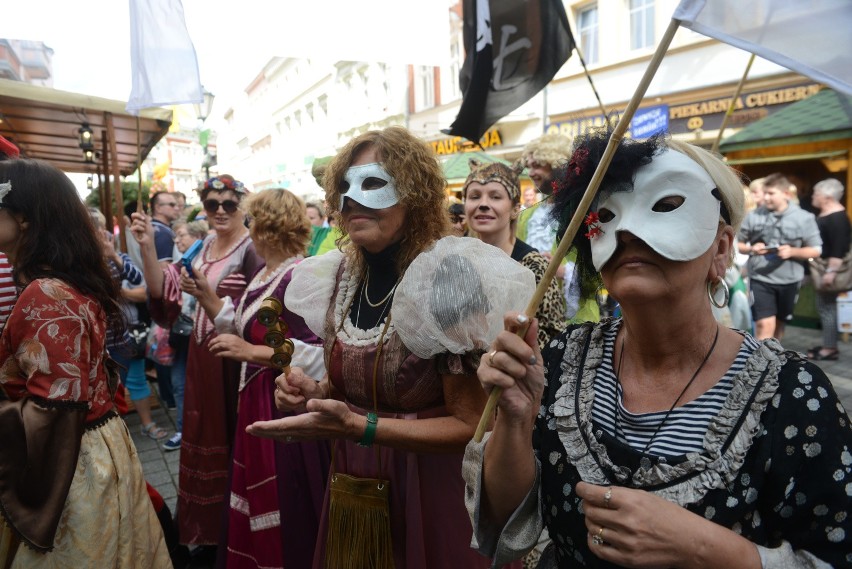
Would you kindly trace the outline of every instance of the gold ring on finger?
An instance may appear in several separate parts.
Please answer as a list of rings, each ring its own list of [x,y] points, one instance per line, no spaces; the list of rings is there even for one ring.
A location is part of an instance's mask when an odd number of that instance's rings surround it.
[[[494,367],[494,357],[498,350],[494,350],[488,354],[488,360],[489,366]]]
[[[603,534],[605,529],[602,525],[598,532],[592,537],[592,541],[594,545],[602,546],[605,542],[603,538]]]

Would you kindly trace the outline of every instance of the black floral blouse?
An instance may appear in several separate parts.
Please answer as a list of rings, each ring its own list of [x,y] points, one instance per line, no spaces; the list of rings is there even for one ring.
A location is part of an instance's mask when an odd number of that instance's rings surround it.
[[[646,489],[757,543],[764,567],[812,567],[805,563],[818,560],[836,567],[852,567],[852,431],[848,416],[823,371],[791,352],[785,352],[775,340],[762,341],[736,378],[726,402],[705,435],[703,452],[686,454],[676,460],[660,461],[617,442],[592,423],[593,383],[603,355],[603,330],[614,323],[610,320],[574,327],[550,342],[544,358],[548,364],[543,402],[536,424],[535,445],[540,474],[527,502],[540,497],[539,508],[523,503],[499,536],[485,535],[494,530],[478,520],[476,470],[465,463],[469,505],[481,551],[499,555],[494,564],[518,556],[534,544],[543,520],[552,540],[558,567],[615,567],[595,556],[588,548],[584,520],[575,488],[578,481]],[[470,443],[466,461],[472,463],[480,452]]]

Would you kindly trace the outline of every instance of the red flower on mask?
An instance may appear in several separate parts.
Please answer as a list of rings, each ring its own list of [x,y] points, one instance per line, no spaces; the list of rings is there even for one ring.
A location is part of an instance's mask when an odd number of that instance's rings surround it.
[[[586,217],[584,222],[588,229],[584,236],[590,240],[596,237],[603,233],[603,231],[600,226],[600,222],[598,214],[595,212],[590,212]]]

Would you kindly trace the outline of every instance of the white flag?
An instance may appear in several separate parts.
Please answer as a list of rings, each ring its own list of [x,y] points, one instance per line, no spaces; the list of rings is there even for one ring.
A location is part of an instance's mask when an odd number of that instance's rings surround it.
[[[685,27],[752,53],[825,84],[833,89],[852,95],[852,2],[848,0],[751,0],[747,3],[740,0],[681,0],[673,16]]]
[[[203,90],[201,85],[196,52],[186,27],[181,0],[130,0],[131,56],[132,82],[131,91],[126,109],[130,114],[137,114],[139,110],[150,107],[188,103],[199,103],[203,101]]]

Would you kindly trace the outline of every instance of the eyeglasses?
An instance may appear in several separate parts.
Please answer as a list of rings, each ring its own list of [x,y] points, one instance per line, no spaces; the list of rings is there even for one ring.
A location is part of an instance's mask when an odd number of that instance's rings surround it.
[[[226,213],[231,214],[237,211],[239,203],[233,200],[225,200],[221,202],[213,198],[202,201],[204,210],[211,214],[217,212],[220,206],[221,206]]]

